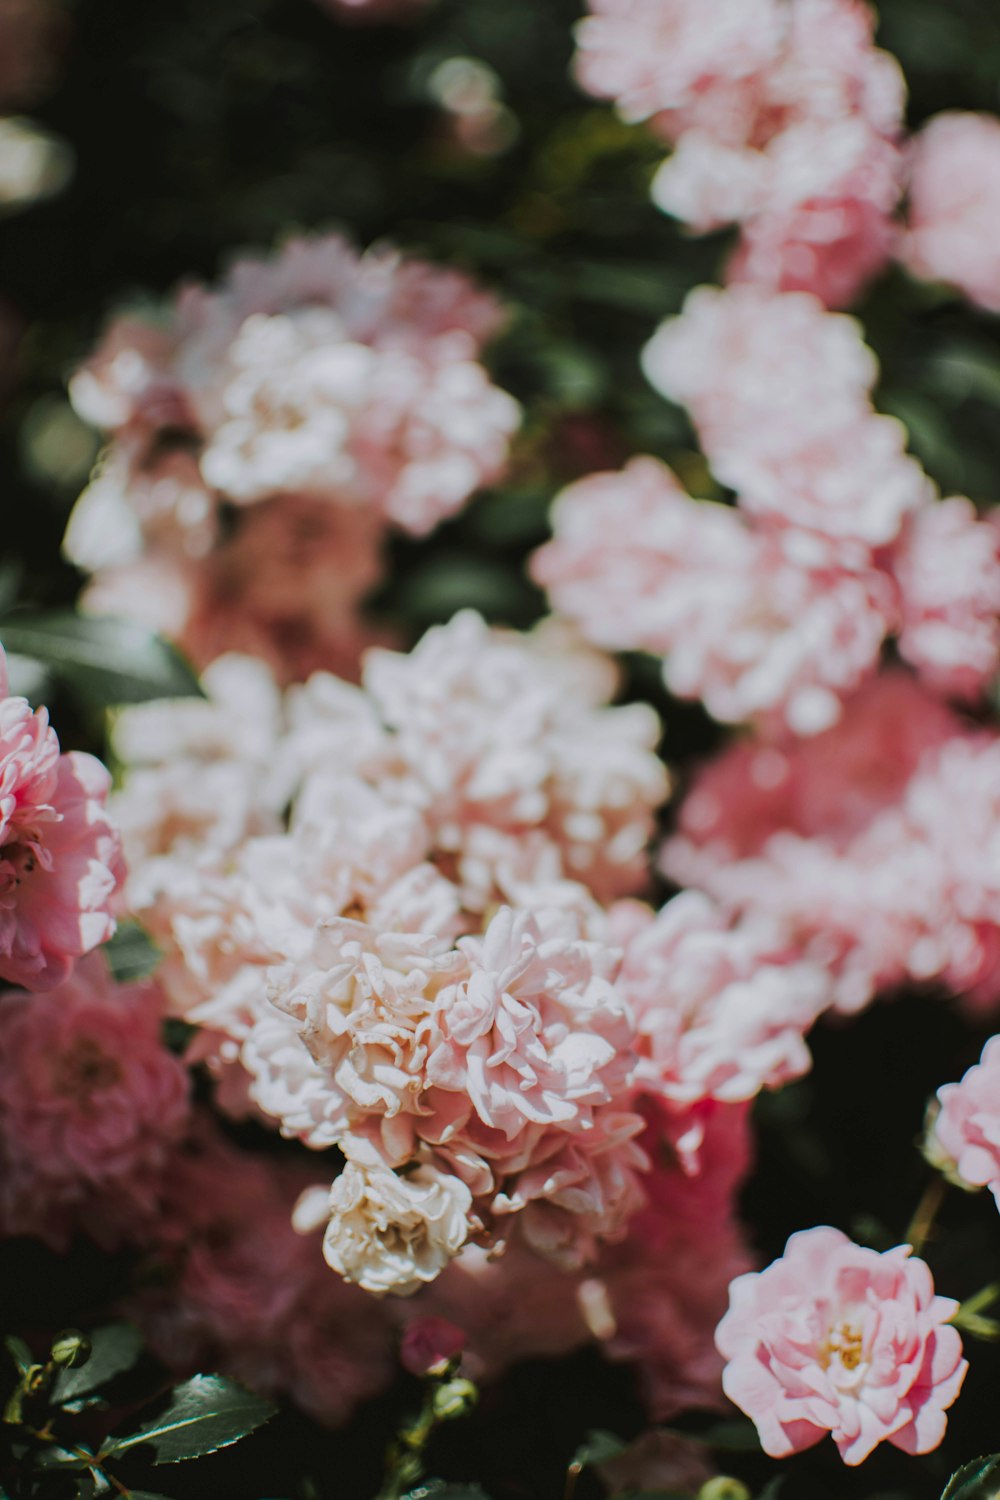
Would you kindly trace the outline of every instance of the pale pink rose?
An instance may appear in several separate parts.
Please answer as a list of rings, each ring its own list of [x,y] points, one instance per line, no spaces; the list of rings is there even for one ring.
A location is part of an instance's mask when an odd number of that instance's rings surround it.
[[[994,1037],[985,1044],[980,1061],[966,1072],[960,1082],[946,1085],[938,1090],[937,1097],[940,1107],[931,1130],[931,1141],[934,1149],[948,1164],[951,1171],[970,1187],[988,1186],[1000,1208],[1000,1038]]]
[[[329,1265],[347,1281],[377,1295],[411,1295],[422,1283],[431,1282],[458,1252],[469,1234],[472,1197],[464,1183],[429,1163],[421,1163],[404,1177],[380,1168],[361,1168],[350,1160],[331,1188],[329,1204],[330,1218],[324,1236],[324,1254]]]
[[[0,978],[33,990],[49,989],[66,979],[75,960],[109,938],[116,928],[111,906],[124,877],[119,837],[105,811],[111,776],[95,757],[77,752],[62,754],[44,708],[33,711],[25,699],[2,697],[0,701]],[[0,659],[0,695],[6,690],[6,669]]]
[[[830,1432],[845,1463],[859,1465],[882,1440],[913,1454],[929,1453],[943,1441],[947,1409],[958,1396],[967,1368],[959,1332],[948,1324],[959,1304],[935,1294],[930,1271],[905,1245],[881,1254],[855,1245],[838,1230],[824,1227],[793,1234],[782,1257],[763,1272],[740,1275],[730,1287],[730,1308],[717,1329],[716,1342],[727,1363],[723,1378],[725,1393],[755,1422],[764,1451],[779,1458],[811,1446]]]
[[[669,470],[650,459],[634,459],[621,474],[588,476],[559,495],[554,512],[555,539],[535,554],[534,576],[549,589],[555,606],[576,621],[585,635],[602,645],[651,651],[664,657],[664,680],[677,697],[702,697],[710,714],[725,722],[755,720],[809,735],[825,728],[839,715],[839,700],[872,672],[891,624],[896,600],[888,581],[872,568],[843,569],[801,565],[770,537],[749,528],[736,510],[687,497]]]
[[[878,369],[854,319],[826,312],[818,300],[801,292],[776,293],[760,287],[735,285],[729,289],[696,288],[679,315],[663,324],[643,354],[646,377],[665,395],[688,406],[714,474],[737,491],[739,506],[761,522],[806,534],[824,547],[808,551],[798,543],[801,559],[814,562],[829,550],[847,566],[861,565],[872,550],[894,540],[908,514],[931,502],[934,490],[919,464],[905,453],[906,434],[902,424],[874,412],[869,395]]]
[[[713,1098],[727,1103],[750,1099],[763,1088],[775,1088],[805,1073],[812,1064],[804,1036],[831,997],[829,981],[820,966],[792,961],[787,953],[775,951],[766,934],[744,924],[732,924],[713,902],[693,891],[676,896],[657,915],[646,907],[636,924],[631,913],[623,914],[633,932],[622,939],[626,956],[616,985],[635,1014],[641,1059],[636,1076],[641,1088],[682,1104]]]
[[[362,618],[362,600],[383,574],[382,543],[389,527],[423,535],[461,507],[477,488],[500,479],[520,416],[516,402],[493,384],[481,361],[483,346],[504,322],[500,304],[461,273],[406,259],[384,246],[360,255],[338,235],[292,239],[272,256],[245,256],[212,288],[191,284],[154,314],[126,314],[112,321],[99,348],[69,383],[79,413],[106,431],[111,444],[70,520],[64,547],[72,560],[95,575],[84,599],[89,609],[134,617],[170,636],[201,667],[228,649],[259,654],[287,682],[323,666],[355,677],[361,652],[377,638]]]
[[[922,279],[945,282],[957,287],[972,301],[992,311],[1000,310],[1000,264],[996,228],[1000,211],[1000,120],[994,114],[948,111],[932,117],[915,136],[910,153],[909,212],[899,251],[901,260],[912,273]]]
[[[429,1085],[463,1094],[483,1124],[512,1140],[530,1124],[576,1129],[588,1128],[595,1107],[609,1104],[622,1092],[631,1069],[632,1024],[626,1007],[610,982],[614,953],[582,940],[576,923],[555,913],[534,914],[501,908],[480,938],[462,938],[458,945],[468,963],[468,975],[441,988],[428,1022],[426,1074]]]
[[[701,232],[738,221],[745,235],[729,275],[781,289],[812,291],[828,305],[846,305],[890,257],[893,235],[891,218],[902,187],[903,169],[899,147],[905,89],[897,62],[873,46],[874,15],[860,0],[800,0],[784,7],[765,0],[724,6],[708,34],[698,5],[689,0],[653,5],[650,0],[591,0],[592,15],[578,27],[577,77],[593,94],[614,99],[625,120],[647,119],[676,148],[653,181],[654,202]]]
[[[914,513],[895,547],[889,565],[900,589],[902,618],[899,648],[902,655],[937,692],[965,699],[978,700],[1000,669],[1000,529],[993,518],[980,520],[972,503],[963,497],[953,497]]]
[[[162,997],[155,985],[114,986],[101,954],[82,960],[71,977],[44,996],[7,992],[0,997],[0,1025],[5,1039],[0,1058],[0,1221],[6,1234],[37,1234],[59,1246],[80,1229],[108,1246],[142,1237],[160,1204],[171,1155],[187,1125],[189,1081],[185,1068],[161,1043]]]
[[[623,117],[633,122],[690,107],[707,88],[722,90],[774,62],[786,31],[781,7],[775,0],[724,0],[713,20],[710,35],[692,0],[589,0],[590,16],[577,26],[576,74],[583,88],[598,96],[615,100]]]
[[[534,830],[544,833],[562,854],[566,874],[604,897],[635,891],[645,880],[645,849],[653,829],[653,811],[669,789],[666,774],[655,752],[660,722],[647,707],[609,708],[617,681],[614,664],[550,623],[528,636],[490,629],[473,611],[463,611],[445,626],[432,628],[410,654],[373,651],[365,659],[364,684],[381,718],[391,731],[396,773],[384,772],[382,784],[388,794],[422,810],[440,852],[456,859],[459,882],[465,883],[464,853],[480,827],[520,837]]]
[[[322,1424],[342,1425],[361,1401],[378,1393],[392,1378],[391,1338],[386,1320],[374,1298],[332,1276],[324,1263],[319,1236],[297,1234],[290,1221],[295,1200],[312,1178],[307,1166],[271,1155],[254,1156],[231,1145],[205,1119],[174,1159],[156,1252],[157,1278],[127,1301],[124,1311],[138,1322],[155,1353],[179,1375],[216,1368],[270,1397],[288,1396]]]

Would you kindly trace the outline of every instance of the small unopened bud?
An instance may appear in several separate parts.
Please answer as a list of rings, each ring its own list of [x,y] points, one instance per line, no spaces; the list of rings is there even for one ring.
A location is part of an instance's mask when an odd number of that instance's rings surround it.
[[[449,1420],[461,1417],[469,1413],[477,1403],[479,1394],[476,1386],[469,1379],[457,1378],[445,1382],[434,1393],[432,1406],[435,1418],[439,1421]]]
[[[57,1335],[52,1344],[50,1354],[51,1362],[57,1366],[71,1368],[85,1364],[91,1355],[91,1342],[80,1330],[68,1329]]]
[[[740,1481],[730,1476],[718,1476],[711,1479],[704,1484],[698,1493],[697,1500],[751,1500],[751,1491]]]

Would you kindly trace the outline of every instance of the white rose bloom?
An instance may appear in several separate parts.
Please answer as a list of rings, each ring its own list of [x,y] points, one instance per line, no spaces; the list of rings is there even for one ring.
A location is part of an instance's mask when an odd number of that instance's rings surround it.
[[[330,1197],[331,1216],[324,1238],[324,1255],[329,1265],[348,1281],[376,1294],[410,1295],[423,1283],[432,1281],[461,1248],[468,1234],[471,1193],[461,1180],[425,1163],[404,1177],[382,1167],[363,1168],[350,1161],[332,1186]]]

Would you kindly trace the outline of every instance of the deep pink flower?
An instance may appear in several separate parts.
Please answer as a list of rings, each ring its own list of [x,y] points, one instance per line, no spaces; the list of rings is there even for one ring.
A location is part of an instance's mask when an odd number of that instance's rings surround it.
[[[466,1344],[466,1336],[463,1330],[444,1318],[432,1316],[418,1319],[408,1325],[401,1340],[400,1353],[401,1363],[410,1373],[421,1377],[438,1373],[462,1352]]]
[[[945,1412],[957,1396],[967,1371],[959,1332],[948,1324],[959,1304],[935,1295],[930,1271],[905,1245],[881,1254],[854,1244],[837,1229],[821,1227],[793,1234],[782,1257],[764,1271],[738,1276],[730,1288],[730,1307],[715,1333],[717,1345],[727,1362],[722,1381],[726,1394],[755,1421],[764,1451],[780,1458],[816,1444],[829,1431],[847,1465],[860,1464],[882,1440],[913,1454],[927,1453],[941,1444],[946,1426]]]
[[[0,697],[0,978],[36,991],[51,988],[67,977],[75,960],[109,938],[116,928],[111,904],[124,876],[118,834],[104,811],[111,777],[93,756],[75,752],[63,755],[44,708],[33,711],[24,698]],[[0,696],[6,691],[6,670],[0,657]]]
[[[115,986],[102,956],[96,954],[82,961],[68,980],[46,995],[30,996],[10,991],[0,996],[0,1025],[5,1043],[0,1051],[0,1220],[6,1233],[35,1233],[60,1245],[74,1229],[81,1229],[110,1245],[142,1235],[161,1203],[167,1166],[189,1118],[187,1069],[161,1043],[162,997],[156,985]]]

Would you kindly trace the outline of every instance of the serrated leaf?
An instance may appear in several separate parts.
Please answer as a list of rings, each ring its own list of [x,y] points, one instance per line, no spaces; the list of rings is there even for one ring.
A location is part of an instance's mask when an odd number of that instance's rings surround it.
[[[106,1439],[101,1457],[118,1456],[140,1445],[148,1445],[155,1453],[154,1464],[179,1462],[205,1455],[236,1442],[270,1419],[276,1409],[272,1404],[225,1377],[217,1375],[197,1375],[174,1388],[167,1408],[132,1434]]]
[[[952,1476],[942,1495],[941,1500],[996,1500],[1000,1493],[1000,1455],[990,1455],[975,1460],[965,1465]]]
[[[141,1337],[137,1329],[129,1323],[120,1322],[99,1327],[91,1335],[91,1353],[89,1359],[81,1366],[60,1369],[53,1386],[52,1399],[57,1404],[63,1404],[95,1391],[132,1367],[140,1356],[143,1346]]]
[[[148,701],[152,699],[203,696],[196,677],[182,657],[166,642],[135,622],[107,617],[87,617],[66,610],[42,614],[16,614],[0,621],[0,642],[7,649],[43,663],[89,701],[105,706]]]
[[[146,977],[153,973],[162,958],[162,953],[138,922],[121,922],[113,936],[104,949],[112,975],[118,983],[130,983]]]

